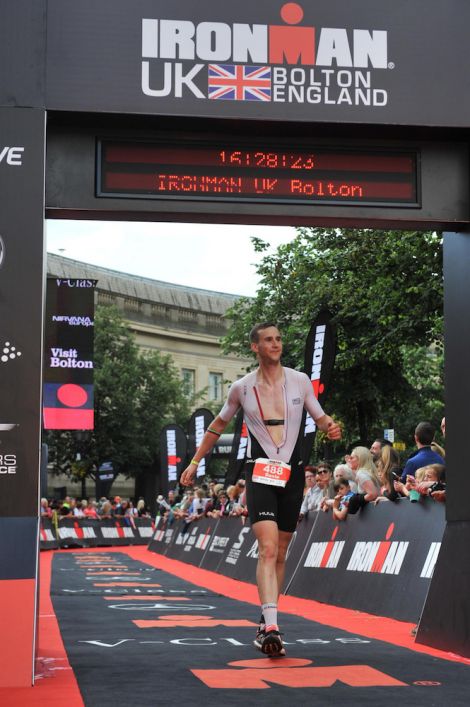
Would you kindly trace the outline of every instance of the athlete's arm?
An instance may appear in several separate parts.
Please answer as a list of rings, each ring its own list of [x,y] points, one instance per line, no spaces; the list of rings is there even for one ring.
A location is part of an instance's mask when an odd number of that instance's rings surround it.
[[[196,451],[193,458],[180,477],[180,483],[184,486],[192,485],[197,471],[198,464],[212,449],[219,437],[223,432],[228,424],[239,408],[238,386],[234,383],[230,389],[227,400],[218,416],[213,420],[205,434],[200,445]]]
[[[217,416],[211,423],[202,440],[200,445],[194,455],[193,459],[183,472],[180,478],[180,483],[184,486],[192,485],[197,471],[197,463],[193,462],[199,462],[211,451],[218,439],[220,434],[224,431],[228,423],[219,416]],[[214,432],[209,431],[214,429]]]

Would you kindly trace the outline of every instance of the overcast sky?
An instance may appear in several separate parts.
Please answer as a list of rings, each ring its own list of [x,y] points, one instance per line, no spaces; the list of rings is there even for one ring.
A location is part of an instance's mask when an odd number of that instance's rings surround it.
[[[257,288],[257,278],[254,265],[261,257],[254,252],[250,239],[252,235],[266,240],[274,248],[293,239],[295,228],[236,225],[153,223],[83,221],[47,220],[47,250],[52,253],[127,273],[194,287],[249,296],[253,296]]]

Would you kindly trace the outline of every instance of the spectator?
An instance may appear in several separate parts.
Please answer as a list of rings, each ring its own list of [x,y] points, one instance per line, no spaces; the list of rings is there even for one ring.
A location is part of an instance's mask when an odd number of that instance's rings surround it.
[[[106,519],[113,518],[114,516],[113,506],[111,502],[112,501],[106,500],[102,503],[101,507],[100,516],[101,519]]]
[[[386,440],[382,438],[376,438],[372,444],[369,450],[372,456],[374,462],[376,465],[380,458],[381,454],[383,448],[387,446],[392,446],[390,441]]]
[[[330,495],[330,485],[332,478],[331,470],[326,463],[320,463],[315,473],[315,486],[309,489],[304,497],[300,511],[299,520],[302,520],[309,511],[315,511],[320,510],[323,500]]]
[[[350,498],[348,508],[348,513],[355,513],[368,503],[375,500],[380,494],[380,482],[377,474],[377,470],[370,452],[366,447],[358,446],[353,449],[350,458],[350,465],[355,477],[358,488],[357,493]]]
[[[428,422],[420,422],[415,429],[415,439],[417,450],[408,460],[406,463],[401,476],[402,483],[406,483],[407,476],[414,476],[417,469],[432,464],[445,464],[443,457],[438,454],[431,449],[431,443],[433,442],[435,430],[433,426]]]
[[[215,518],[219,518],[224,515],[225,507],[228,502],[228,498],[227,494],[225,490],[222,485],[222,488],[218,490],[218,495],[217,499],[214,504],[212,510],[208,511],[208,516]]]
[[[42,517],[52,518],[52,510],[49,506],[49,503],[47,498],[41,498],[40,506],[41,516]]]
[[[142,517],[150,517],[150,514],[147,507],[144,499],[140,498],[137,503],[136,509],[137,513],[137,517],[141,518]]]
[[[84,515],[85,517],[93,519],[98,519],[97,506],[97,501],[93,500],[89,502],[83,499],[82,504]]]
[[[438,454],[439,455],[444,459],[445,459],[445,449],[434,441],[433,441],[430,446],[431,446],[431,450]]]
[[[83,508],[82,501],[76,501],[75,505],[73,509],[73,516],[78,518],[82,518],[86,516],[85,515]]]
[[[381,453],[377,466],[378,476],[381,484],[380,495],[375,499],[375,503],[382,501],[397,501],[400,497],[400,493],[395,487],[394,483],[400,479],[400,460],[398,452],[390,445],[383,447]]]
[[[424,474],[423,479],[416,484],[417,491],[423,496],[427,496],[438,491],[442,491],[445,490],[445,466],[440,464],[431,464],[424,468]]]
[[[198,520],[204,516],[207,503],[209,499],[207,497],[204,490],[200,488],[195,491],[194,497],[188,509],[187,519],[188,523],[194,520]]]
[[[348,513],[348,506],[350,498],[354,495],[353,491],[351,489],[349,480],[342,477],[334,483],[334,489],[336,493],[332,508],[334,517],[338,520],[344,520]]]
[[[59,517],[72,517],[73,513],[71,509],[70,503],[66,501],[63,501],[59,509],[58,513]]]
[[[342,463],[335,466],[333,473],[333,483],[337,483],[340,478],[344,478],[348,480],[352,492],[355,493],[357,492],[357,484],[355,481],[354,473],[349,465],[345,463]]]

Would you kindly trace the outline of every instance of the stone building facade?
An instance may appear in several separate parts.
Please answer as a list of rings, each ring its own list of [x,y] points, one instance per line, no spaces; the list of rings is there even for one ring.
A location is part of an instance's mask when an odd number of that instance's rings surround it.
[[[220,339],[227,333],[230,324],[224,314],[236,302],[237,296],[213,291],[188,287],[150,279],[115,271],[53,254],[47,254],[47,276],[68,279],[90,279],[98,281],[95,293],[95,305],[115,305],[121,313],[129,328],[135,335],[137,344],[143,349],[154,350],[170,355],[181,376],[185,380],[189,392],[204,392],[204,396],[198,400],[198,405],[203,406],[205,401],[222,402],[226,396],[230,383],[245,374],[250,361],[221,353]],[[66,477],[59,476],[49,480],[48,496],[54,495],[54,489],[67,487],[67,494],[80,496],[81,488]],[[113,485],[112,493],[127,496],[134,496],[134,482],[118,476]],[[94,489],[89,488],[87,493],[94,495]]]

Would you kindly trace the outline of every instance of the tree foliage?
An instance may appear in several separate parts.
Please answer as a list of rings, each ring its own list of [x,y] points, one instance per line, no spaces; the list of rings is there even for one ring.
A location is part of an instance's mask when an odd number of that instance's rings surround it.
[[[277,321],[283,333],[285,349],[284,364],[301,370],[303,364],[305,339],[312,320],[323,306],[333,313],[338,335],[338,349],[332,394],[326,406],[345,423],[347,441],[367,441],[385,427],[394,426],[402,436],[407,436],[424,414],[436,422],[442,410],[442,331],[443,305],[442,246],[440,234],[423,232],[304,228],[298,229],[296,238],[290,243],[279,247],[275,253],[264,257],[257,269],[261,282],[256,298],[238,300],[228,314],[234,324],[223,343],[225,351],[246,355],[249,346],[247,333],[255,323],[268,320]],[[262,251],[267,245],[253,238],[255,250]]]

